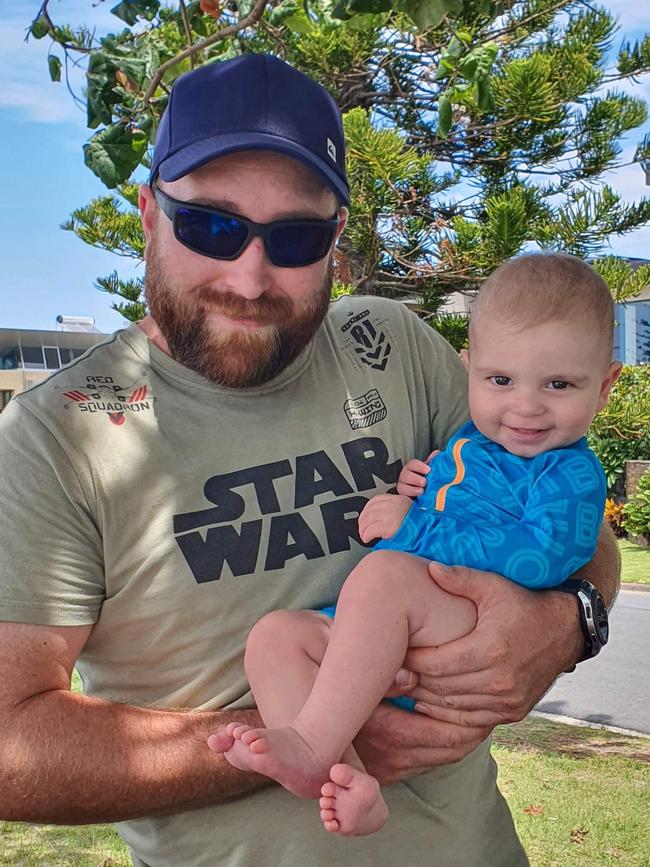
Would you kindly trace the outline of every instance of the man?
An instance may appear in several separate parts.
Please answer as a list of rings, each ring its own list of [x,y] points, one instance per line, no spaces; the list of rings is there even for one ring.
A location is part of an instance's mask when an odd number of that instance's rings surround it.
[[[177,81],[158,135],[151,177],[139,196],[147,258],[146,290],[151,313],[13,402],[0,420],[3,525],[0,531],[0,721],[2,725],[0,815],[3,819],[63,823],[117,821],[137,865],[224,865],[240,867],[342,863],[377,867],[405,857],[413,864],[518,867],[527,863],[496,785],[487,736],[497,722],[521,718],[556,676],[582,656],[584,645],[575,598],[558,592],[531,593],[492,575],[431,567],[439,584],[476,602],[479,625],[462,643],[412,653],[406,664],[421,676],[414,694],[430,703],[432,718],[382,704],[354,742],[369,771],[385,785],[392,820],[373,838],[335,841],[321,830],[313,806],[250,774],[241,774],[206,746],[208,737],[231,719],[258,722],[243,675],[242,656],[247,631],[264,613],[277,608],[316,608],[334,600],[346,574],[362,555],[355,520],[367,497],[391,488],[405,459],[440,446],[466,417],[465,379],[458,358],[442,339],[394,301],[347,297],[328,307],[333,244],[345,225],[349,200],[340,116],[328,94],[304,76],[270,56],[248,56],[193,71]],[[589,574],[611,601],[615,590],[615,555],[605,542]],[[70,692],[70,675],[76,664],[85,683],[85,696]]]

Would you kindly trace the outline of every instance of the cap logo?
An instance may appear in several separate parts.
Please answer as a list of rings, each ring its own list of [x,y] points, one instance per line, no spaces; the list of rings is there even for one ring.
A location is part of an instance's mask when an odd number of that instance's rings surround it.
[[[337,156],[336,147],[329,137],[327,140],[327,150],[328,154],[333,161],[336,162]]]

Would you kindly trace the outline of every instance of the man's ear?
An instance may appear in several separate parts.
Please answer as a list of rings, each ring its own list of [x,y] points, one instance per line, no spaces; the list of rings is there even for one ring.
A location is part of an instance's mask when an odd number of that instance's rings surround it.
[[[467,371],[469,371],[470,363],[470,355],[468,349],[461,349],[460,356],[461,360]]]
[[[336,237],[335,241],[337,241],[340,236],[343,232],[347,223],[348,218],[349,214],[349,210],[344,206],[343,206],[338,209],[339,224],[337,228]]]
[[[141,184],[139,190],[138,205],[140,213],[142,225],[145,237],[145,249],[150,241],[157,207],[152,188],[145,184]]]
[[[602,381],[597,404],[597,412],[600,412],[605,406],[608,400],[612,386],[618,379],[621,373],[623,365],[621,361],[614,361],[610,363],[606,377]]]

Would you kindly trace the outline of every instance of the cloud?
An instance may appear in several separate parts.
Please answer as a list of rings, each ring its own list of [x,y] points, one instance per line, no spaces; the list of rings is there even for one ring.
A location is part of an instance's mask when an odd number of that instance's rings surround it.
[[[0,93],[0,109],[15,111],[20,119],[49,124],[54,123],[64,123],[82,117],[64,83],[56,84],[50,81],[47,65],[48,38],[38,42],[32,40],[25,45],[25,21],[14,21],[4,23],[0,37],[0,79],[3,83]]]
[[[650,197],[650,187],[646,186],[644,170],[637,164],[632,164],[607,172],[606,182],[627,202],[636,201],[643,196]],[[635,147],[625,149],[621,156],[622,161],[629,161],[634,157]]]
[[[617,18],[622,33],[631,33],[650,29],[650,8],[640,0],[610,0],[605,5],[608,10]]]
[[[48,71],[47,56],[50,49],[63,60],[63,53],[47,36],[40,40],[30,39],[25,43],[26,32],[38,8],[38,2],[22,0],[3,0],[2,25],[0,32],[0,114],[11,113],[11,120],[50,124],[66,124],[73,121],[84,127],[84,113],[75,103],[65,84],[65,75],[60,83],[51,82]],[[86,22],[101,34],[118,28],[122,25],[105,4],[92,5],[88,0],[63,0],[56,4],[50,4],[49,13],[56,24],[69,23],[74,27]],[[82,69],[72,69],[71,84],[76,94],[81,95],[84,82]]]

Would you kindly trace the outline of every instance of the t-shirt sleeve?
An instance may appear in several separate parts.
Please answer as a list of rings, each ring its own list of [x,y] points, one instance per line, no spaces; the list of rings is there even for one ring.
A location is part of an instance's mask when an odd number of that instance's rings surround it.
[[[411,313],[413,318],[418,349],[420,356],[421,371],[429,401],[431,433],[431,449],[443,449],[451,437],[469,418],[467,374],[457,351],[434,329]]]
[[[17,399],[13,399],[0,418],[0,620],[45,625],[89,625],[96,622],[104,597],[104,580],[101,536],[76,472],[69,457],[46,426]]]

